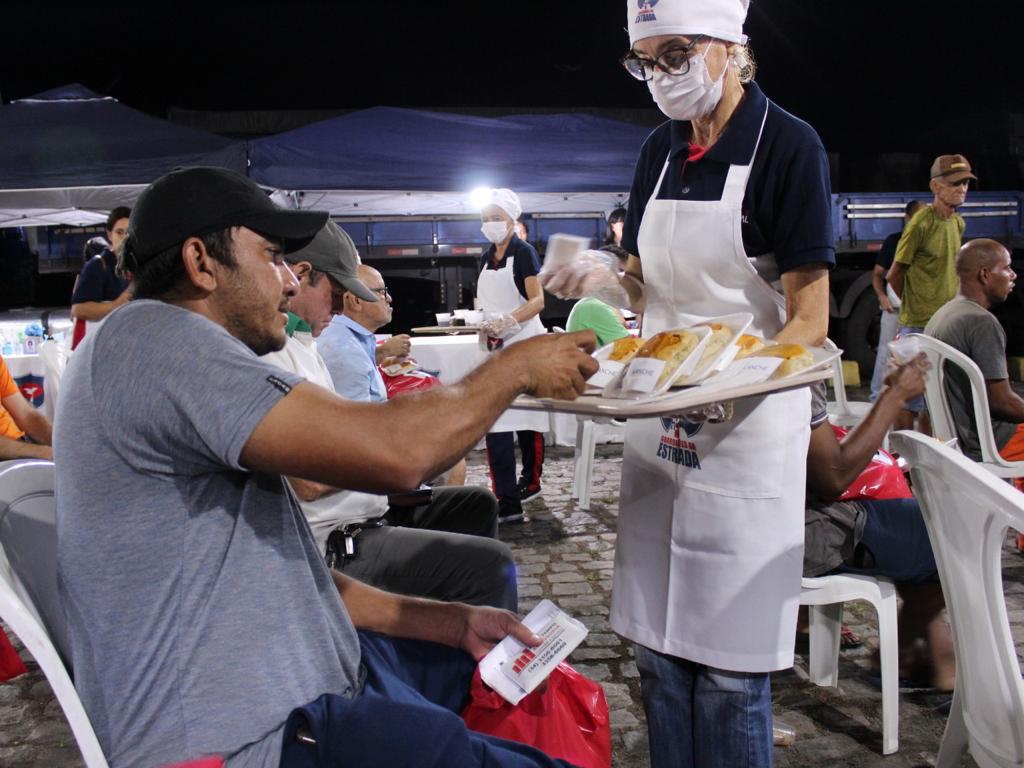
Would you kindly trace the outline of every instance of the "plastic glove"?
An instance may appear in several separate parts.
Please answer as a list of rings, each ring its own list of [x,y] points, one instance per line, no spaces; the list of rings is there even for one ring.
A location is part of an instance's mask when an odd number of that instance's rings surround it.
[[[521,326],[517,320],[510,314],[504,314],[486,319],[481,325],[481,330],[484,335],[493,338],[505,339],[513,335],[521,330]]]
[[[733,401],[724,401],[726,402],[713,403],[682,414],[681,418],[687,421],[695,423],[701,423],[705,422],[713,424],[724,423],[732,418],[734,411],[734,406]]]
[[[545,264],[538,276],[541,285],[551,293],[562,298],[579,298],[591,296],[617,307],[629,307],[629,296],[620,283],[617,269],[618,261],[614,256],[606,252],[595,250],[585,250],[578,254],[570,263],[549,267]]]

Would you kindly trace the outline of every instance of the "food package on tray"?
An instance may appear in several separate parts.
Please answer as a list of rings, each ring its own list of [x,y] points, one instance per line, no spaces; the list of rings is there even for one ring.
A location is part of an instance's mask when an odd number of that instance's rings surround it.
[[[587,380],[587,387],[602,389],[616,379],[630,361],[643,345],[644,340],[633,336],[626,336],[602,347],[594,352],[594,357],[600,365],[600,369]]]
[[[683,373],[676,377],[673,386],[693,385],[723,369],[733,360],[739,351],[737,341],[752,322],[753,316],[749,313],[736,313],[711,319],[695,327],[709,327],[711,331],[700,358],[692,371]]]
[[[615,398],[636,398],[659,394],[668,390],[679,375],[693,372],[711,334],[710,326],[701,326],[690,329],[676,329],[663,331],[645,340],[622,371],[605,387],[603,395]]]
[[[801,344],[778,344],[744,333],[736,341],[737,352],[734,360],[711,380],[715,386],[736,386],[756,384],[771,380],[779,380],[806,370],[816,364],[813,353]]]

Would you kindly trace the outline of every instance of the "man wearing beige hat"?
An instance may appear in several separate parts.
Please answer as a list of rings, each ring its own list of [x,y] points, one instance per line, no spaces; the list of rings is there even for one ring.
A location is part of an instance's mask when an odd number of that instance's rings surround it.
[[[966,158],[961,154],[937,156],[931,167],[930,189],[934,195],[933,202],[918,212],[906,226],[898,244],[893,264],[887,275],[887,280],[902,301],[899,318],[899,335],[922,332],[934,313],[956,294],[958,286],[955,261],[965,226],[964,220],[955,210],[965,202],[970,181],[976,179]],[[898,428],[913,428],[914,417],[924,413],[924,399],[919,397],[907,402],[903,416],[897,423]],[[918,427],[930,432],[926,413]]]

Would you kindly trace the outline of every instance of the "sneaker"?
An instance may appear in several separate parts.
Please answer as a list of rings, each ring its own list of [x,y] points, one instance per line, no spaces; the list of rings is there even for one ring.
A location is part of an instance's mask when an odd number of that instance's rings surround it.
[[[499,524],[504,523],[508,523],[521,522],[525,521],[525,515],[522,509],[520,500],[506,499],[499,499],[499,509],[498,520]]]
[[[536,488],[531,489],[526,481],[519,481],[518,488],[521,502],[525,503],[537,498],[541,495],[541,488],[539,484]]]

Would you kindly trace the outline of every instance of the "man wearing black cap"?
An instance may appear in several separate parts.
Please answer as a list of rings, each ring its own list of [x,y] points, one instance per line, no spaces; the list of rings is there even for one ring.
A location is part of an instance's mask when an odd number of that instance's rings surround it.
[[[921,333],[934,313],[956,294],[958,285],[955,262],[966,222],[955,210],[965,202],[970,181],[977,179],[963,155],[943,155],[936,158],[931,167],[930,188],[934,195],[933,202],[917,212],[903,230],[892,265],[886,277],[894,292],[901,300],[898,334]],[[921,430],[929,431],[923,396],[906,403],[904,413],[896,424],[897,428],[913,428],[915,414],[922,415]]]
[[[573,398],[596,367],[581,346],[593,348],[592,334],[541,338],[503,352],[457,385],[378,405],[354,404],[257,358],[284,345],[287,303],[297,287],[282,255],[305,246],[324,225],[327,214],[277,209],[253,182],[220,169],[186,169],[169,174],[147,187],[134,208],[122,256],[135,281],[135,298],[87,337],[68,365],[55,428],[59,588],[66,617],[76,686],[111,766],[159,765],[207,754],[227,755],[235,765],[275,766],[341,750],[354,766],[378,764],[383,753],[397,764],[472,764],[486,754],[500,763],[552,765],[540,752],[467,732],[454,712],[464,703],[473,661],[507,633],[537,643],[511,612],[390,595],[328,570],[283,474],[379,493],[412,489],[469,449],[519,392]],[[391,442],[372,435],[404,432],[433,436],[396,451]],[[300,727],[314,733],[316,748],[295,741]],[[386,736],[372,725],[387,722]]]

